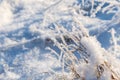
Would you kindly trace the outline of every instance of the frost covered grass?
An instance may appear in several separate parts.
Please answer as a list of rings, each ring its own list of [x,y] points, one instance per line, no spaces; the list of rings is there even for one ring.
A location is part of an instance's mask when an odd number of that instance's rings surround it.
[[[0,0],[0,80],[120,80],[120,34],[120,4],[119,0],[61,0],[31,0],[27,1],[23,0]]]
[[[118,71],[116,73],[116,69],[120,70],[119,69],[120,64],[116,62],[120,61],[119,60],[115,59],[115,57],[111,55],[111,54],[101,47],[101,46],[98,41],[97,41],[95,37],[92,37],[88,35],[84,27],[72,27],[75,29],[71,29],[75,31],[70,32],[66,30],[56,26],[55,28],[57,28],[60,38],[61,42],[59,42],[55,40],[55,45],[59,48],[61,52],[60,51],[60,56],[58,56],[60,61],[61,61],[61,67],[63,68],[64,72],[67,71],[73,75],[70,76],[72,76],[70,80],[74,79],[89,80],[99,80],[97,79],[104,80],[115,80],[113,79],[119,80],[120,78],[119,76],[120,74]],[[66,38],[64,36],[64,35],[67,36],[67,41]],[[70,41],[69,43],[70,40],[72,44],[69,45]],[[118,67],[116,66],[114,65],[118,65]],[[66,70],[67,68],[68,66],[68,70]],[[52,52],[55,53],[56,55],[56,52]],[[67,33],[67,35],[64,34]],[[78,56],[79,54],[80,58]],[[77,24],[76,22],[75,25]],[[112,63],[111,61],[112,58]],[[65,75],[68,76],[70,75]],[[79,26],[81,26],[80,24]],[[63,76],[65,76],[64,74]]]

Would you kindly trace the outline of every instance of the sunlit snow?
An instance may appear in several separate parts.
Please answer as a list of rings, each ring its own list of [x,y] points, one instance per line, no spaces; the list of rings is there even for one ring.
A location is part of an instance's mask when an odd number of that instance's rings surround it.
[[[0,80],[120,80],[120,22],[120,0],[0,0]]]

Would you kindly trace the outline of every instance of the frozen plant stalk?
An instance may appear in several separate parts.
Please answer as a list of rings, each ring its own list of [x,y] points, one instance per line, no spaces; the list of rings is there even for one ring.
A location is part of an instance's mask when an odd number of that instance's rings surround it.
[[[113,64],[111,64],[109,60],[113,58],[108,56],[112,54],[110,54],[104,49],[102,48],[100,44],[95,37],[91,36],[89,36],[88,32],[82,24],[76,19],[74,19],[74,26],[72,27],[72,31],[69,31],[62,26],[58,25],[55,25],[56,29],[55,27],[56,36],[57,34],[60,35],[55,37],[58,37],[53,40],[55,45],[60,49],[60,57],[61,65],[64,66],[62,70],[64,70],[64,71],[69,68],[69,73],[72,73],[72,79],[90,80],[120,80],[120,75],[112,68],[114,67]],[[80,57],[77,56],[79,55]],[[64,65],[63,63],[64,60]]]

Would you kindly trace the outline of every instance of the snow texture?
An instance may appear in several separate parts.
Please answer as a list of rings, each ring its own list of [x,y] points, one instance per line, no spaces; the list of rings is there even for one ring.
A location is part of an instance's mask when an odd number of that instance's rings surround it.
[[[120,0],[0,0],[0,80],[120,80],[120,34]]]

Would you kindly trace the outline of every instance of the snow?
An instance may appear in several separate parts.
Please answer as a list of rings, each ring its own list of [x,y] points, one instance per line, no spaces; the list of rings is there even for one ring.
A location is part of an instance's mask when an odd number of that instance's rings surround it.
[[[96,41],[94,37],[85,38],[87,37],[83,38],[82,37],[81,44],[82,42],[82,46],[83,44],[86,49],[89,55],[90,54],[91,54],[90,58],[92,64],[93,62],[93,65],[97,63],[103,63],[98,61],[102,61],[102,56],[103,58],[102,54],[103,56],[102,52],[103,54],[102,50],[103,51],[101,47],[100,49],[100,45],[97,41],[97,39]],[[94,55],[94,53],[95,53],[95,54]]]
[[[0,14],[1,12],[0,16],[1,20],[0,21],[1,22],[0,25],[0,30],[4,29],[4,27],[3,26],[12,22],[13,16],[11,9],[11,6],[8,4],[10,3],[8,3],[4,1],[5,2],[1,2],[0,9]]]
[[[24,0],[0,0],[0,80],[63,80],[99,80],[111,80],[111,76],[117,80],[120,80],[120,49],[120,2],[117,0],[59,0],[28,0],[30,1]]]

